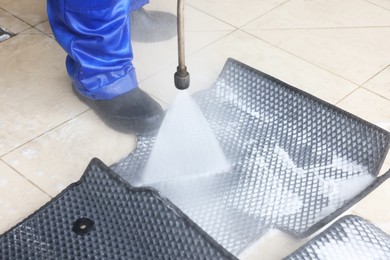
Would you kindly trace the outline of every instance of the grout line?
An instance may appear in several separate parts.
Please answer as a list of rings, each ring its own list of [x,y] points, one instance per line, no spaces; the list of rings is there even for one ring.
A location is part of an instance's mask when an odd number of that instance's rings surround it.
[[[327,30],[346,29],[375,29],[390,28],[390,23],[389,25],[377,26],[348,26],[342,27],[344,26],[336,27],[299,27],[293,28],[295,27],[287,28],[242,28],[247,31],[272,31],[270,30],[277,31],[281,31],[300,30]]]
[[[349,97],[358,90],[362,88],[359,86],[359,87],[355,89],[345,96],[340,100],[338,102],[337,101],[335,105],[337,105],[341,103],[343,101]]]
[[[186,5],[191,7],[200,12],[215,19],[236,29],[238,28],[238,27],[234,25],[229,23],[229,22],[223,20],[201,9],[200,9],[197,7],[187,3]]]
[[[16,34],[16,36],[22,34],[27,31],[31,29],[36,29],[32,26],[30,27],[29,27],[20,31],[20,32]]]
[[[375,92],[370,89],[367,88],[363,86],[361,86],[361,88],[375,95],[385,99],[385,100],[390,101],[390,99],[386,97],[379,93]]]
[[[219,18],[195,6],[190,4],[185,4],[209,16],[233,27],[236,29],[237,29],[241,28],[249,23],[250,23],[259,18],[271,12],[281,6],[292,0],[286,0],[286,1],[281,3],[260,15],[254,18],[248,22],[238,27],[237,26]]]
[[[229,32],[225,35],[211,42],[197,50],[187,55],[186,56],[186,60],[197,54],[197,53],[210,46],[216,43],[232,34],[237,31],[239,29],[235,29],[231,31],[226,31]],[[142,85],[142,81],[143,82],[161,73],[171,67],[177,65],[177,61],[175,61],[164,66],[160,69],[157,70],[150,75],[139,81],[139,85]],[[162,98],[155,95],[152,95],[149,91],[145,90],[143,91],[145,91],[150,95],[167,105],[167,108],[170,104],[171,103],[162,99]],[[172,85],[174,88],[173,75],[176,71],[172,71]],[[190,67],[189,70],[191,69]]]
[[[30,26],[30,27],[34,27],[32,25],[16,16],[16,15],[1,7],[0,6],[0,10],[8,14],[22,22]]]
[[[284,5],[290,1],[292,0],[287,0],[283,2],[274,7],[262,14],[253,19],[239,27],[242,28],[256,20],[270,13],[276,9]]]
[[[362,87],[367,83],[373,79],[375,77],[384,71],[388,68],[390,67],[390,64],[384,67],[384,68],[380,70],[364,82],[361,84]]]
[[[0,158],[1,159],[13,152],[27,144],[37,139],[54,130],[64,125],[70,121],[84,114],[90,110],[92,109],[88,108],[87,109],[72,117],[64,121],[58,125],[51,128],[40,134],[25,142],[21,144],[7,152],[1,155]]]
[[[236,29],[230,30],[224,30],[228,33],[210,42],[204,46],[196,50],[191,53],[188,54],[188,58],[193,56],[198,53],[202,50],[207,48],[212,45],[228,37],[232,34],[239,30],[238,28],[234,27]]]
[[[210,46],[229,36],[235,32],[239,30],[240,29],[235,29],[230,31],[226,31],[229,32],[225,35],[209,43],[197,50],[187,55],[186,56],[186,60],[197,54],[197,53]],[[150,75],[139,81],[139,85],[142,85],[142,81],[143,82],[161,73],[171,67],[177,65],[177,61],[175,61],[164,66],[160,69],[157,70]],[[162,98],[154,94],[153,94],[146,90],[143,91],[145,91],[156,99],[160,101],[168,107],[171,103],[162,99]],[[176,72],[172,70],[172,77],[173,79],[173,74]],[[174,87],[174,83],[172,79],[172,87]]]
[[[272,43],[251,33],[243,30],[239,30],[244,33],[245,33],[274,47],[293,56],[310,64],[327,72],[337,76],[357,86],[360,86],[360,84],[349,79],[330,70],[326,68],[322,67],[315,63],[311,61],[297,55]]]
[[[370,1],[366,0],[362,0],[364,1],[375,6],[385,10],[388,11],[390,11],[390,9],[387,8],[379,5]]]
[[[0,8],[0,9],[11,15],[21,21],[32,27],[34,27],[34,25],[33,25],[19,17],[15,14],[1,7]]]
[[[202,50],[222,40],[235,32],[239,30],[239,29],[236,28],[232,30],[221,30],[228,32],[227,34],[220,37],[200,48],[190,53],[187,52],[186,56],[186,59],[191,57],[195,55]],[[173,62],[172,62],[163,66],[159,69],[152,73],[151,75],[147,76],[140,81],[138,82],[141,83],[147,80],[160,73],[172,66],[177,65],[177,61]],[[177,71],[172,71],[172,76],[175,72]]]
[[[384,71],[389,68],[390,68],[390,64],[389,64],[382,69],[376,73],[363,83],[359,86],[363,89],[366,90],[371,93],[383,98],[386,100],[390,101],[390,99],[389,98],[385,96],[380,93],[374,91],[365,86],[367,83]]]
[[[43,35],[48,37],[53,40],[56,40],[53,34],[47,33],[37,28],[33,27],[34,28],[37,30],[38,30],[39,33],[43,34]]]
[[[46,20],[34,26],[33,28],[39,31],[49,37],[53,39],[54,39],[54,37],[53,33],[49,33],[42,30],[37,27],[37,26],[42,25],[42,24],[47,22],[49,20]]]
[[[203,29],[195,30],[186,30],[185,33],[203,33],[218,32],[224,32],[231,31],[239,29],[235,27],[230,26],[233,27],[230,30],[228,29],[210,30],[201,30]]]
[[[32,185],[42,192],[50,198],[52,199],[54,197],[48,193],[36,184],[31,180],[29,179],[20,172],[15,168],[2,159],[0,157],[0,161],[7,165],[9,167],[22,177],[24,179]]]
[[[16,34],[12,34],[14,35],[9,39],[7,40],[12,40],[10,39],[18,37],[21,36],[31,36],[31,35],[47,37],[52,40],[56,41],[56,38],[55,40],[54,35],[51,35],[40,30],[34,27],[30,27],[25,29]],[[32,29],[36,30],[36,32],[26,33],[26,31],[30,30]]]
[[[11,31],[11,29],[3,27],[8,31],[8,32],[12,34],[12,37],[11,38],[18,35],[19,34],[23,32],[32,28],[34,27],[31,24],[27,23],[18,17],[4,9],[0,7],[0,10],[3,11],[11,16],[16,19],[22,22],[23,23],[25,23],[28,27],[24,29],[23,29],[18,32]]]

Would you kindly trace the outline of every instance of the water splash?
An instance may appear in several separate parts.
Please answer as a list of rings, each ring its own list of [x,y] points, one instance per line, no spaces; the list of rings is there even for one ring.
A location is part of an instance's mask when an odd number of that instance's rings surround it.
[[[187,91],[180,91],[171,107],[169,108],[156,138],[155,143],[141,181],[141,185],[149,185],[160,182],[167,181],[179,178],[196,178],[201,176],[225,172],[229,170],[230,166],[223,152],[217,139],[202,112],[196,103]]]

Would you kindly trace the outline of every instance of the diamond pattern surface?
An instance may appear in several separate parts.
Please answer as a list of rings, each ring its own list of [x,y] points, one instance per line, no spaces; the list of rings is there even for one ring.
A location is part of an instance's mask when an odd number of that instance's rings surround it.
[[[33,215],[0,237],[0,259],[148,259],[236,259],[212,239],[168,201],[161,197],[154,191],[144,188],[133,188],[123,181],[106,166],[95,158],[90,164],[81,181],[71,186],[61,194]]]
[[[390,236],[372,224],[357,216],[351,215],[342,218],[325,231],[292,254],[285,258],[287,260],[294,260],[313,259],[311,260],[338,259],[360,259],[364,260],[369,259],[390,259]]]
[[[259,238],[269,229],[277,228],[299,237],[309,235],[330,221],[357,200],[374,189],[390,175],[388,174],[381,178],[376,177],[389,147],[390,133],[263,73],[232,59],[228,59],[220,76],[211,88],[194,96],[232,165],[230,172],[194,178],[179,178],[175,181],[156,183],[151,185],[159,190],[201,227],[229,251],[237,255],[247,246]],[[138,148],[126,158],[111,167],[130,183],[137,183],[147,162],[154,140],[154,136],[139,136]]]

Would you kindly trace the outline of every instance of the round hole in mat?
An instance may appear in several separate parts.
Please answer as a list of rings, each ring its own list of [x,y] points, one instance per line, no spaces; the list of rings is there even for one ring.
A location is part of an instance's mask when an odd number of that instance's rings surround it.
[[[72,231],[76,233],[78,235],[84,235],[88,233],[93,229],[94,223],[91,219],[87,218],[78,218],[73,224]]]

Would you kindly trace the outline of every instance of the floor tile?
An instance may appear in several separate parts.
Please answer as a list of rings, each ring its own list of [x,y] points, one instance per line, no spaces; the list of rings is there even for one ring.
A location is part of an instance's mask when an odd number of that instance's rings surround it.
[[[389,234],[390,234],[390,212],[389,208],[390,202],[390,180],[387,180],[379,187],[371,193],[365,198],[353,207],[353,212],[363,217],[371,222]]]
[[[30,27],[31,26],[22,21],[11,14],[5,11],[0,9],[0,26],[15,34],[19,33],[19,32],[24,30]]]
[[[351,208],[340,215],[339,217],[323,227],[312,235],[305,238],[299,239],[285,233],[276,229],[268,231],[264,236],[257,241],[240,255],[240,259],[245,260],[256,260],[261,259],[274,260],[278,260],[282,259],[287,256],[319,234],[329,227],[333,223],[338,219],[344,216],[352,213]]]
[[[362,88],[359,88],[354,92],[336,105],[339,107],[366,120],[383,128],[388,131],[390,131],[390,114],[389,110],[390,106],[390,101],[371,92]]]
[[[273,0],[265,1],[251,0],[247,0],[243,3],[242,1],[228,0],[208,1],[210,0],[188,0],[187,3],[209,14],[238,28],[244,25],[254,19],[287,1],[285,0]]]
[[[187,6],[186,11],[185,31],[186,29],[185,40],[185,45],[186,56],[208,45],[231,32],[234,28],[193,8]],[[177,42],[177,38],[175,37],[166,41],[150,43],[132,42],[134,54],[134,63],[136,68],[138,80],[142,80],[165,68],[169,65],[177,63],[178,57]]]
[[[362,118],[380,126],[390,132],[390,112],[389,114],[390,101],[364,89],[360,88],[338,104],[342,108]],[[383,185],[378,188],[352,208],[354,212],[366,218],[385,231],[390,233],[390,212],[387,205],[390,205],[390,182],[388,179]],[[380,173],[380,175],[390,169],[390,154],[389,152]]]
[[[390,12],[384,9],[371,4],[363,0],[345,0],[341,1],[335,0],[318,0],[314,1],[300,0],[291,0],[282,6],[257,19],[244,27],[246,29],[276,29],[307,28],[327,28],[350,27],[385,26],[390,26]]]
[[[4,154],[66,121],[86,110],[88,108],[79,102],[72,92],[65,68],[64,62],[65,58],[65,54],[54,40],[34,29],[31,29],[0,44],[0,51],[1,55],[0,64],[0,68],[7,68],[7,71],[0,74],[0,111],[5,111],[0,114],[0,134],[1,138],[0,149],[0,156]]]
[[[45,21],[45,22],[39,24],[34,27],[44,33],[48,34],[49,36],[54,37],[53,34],[53,33],[51,29],[49,21]]]
[[[0,160],[0,233],[1,234],[12,227],[49,201],[50,197],[37,188],[7,165]]]
[[[30,28],[23,31],[18,34],[19,35],[34,35],[45,36],[47,35],[43,35],[43,33],[35,28],[34,27],[30,27]]]
[[[367,1],[376,5],[384,8],[388,10],[390,10],[390,1],[386,0],[367,0]]]
[[[385,172],[390,171],[390,151],[389,151],[381,169],[380,174],[384,174]]]
[[[124,134],[119,133],[109,128],[101,122],[94,112],[90,110],[66,123],[58,128],[49,132],[6,155],[2,159],[38,186],[52,196],[56,195],[71,183],[78,181],[91,159],[97,157],[102,160],[105,164],[110,165],[118,161],[130,153],[135,147],[136,139],[134,135]]]
[[[240,1],[226,0],[187,0],[185,13],[187,64],[191,77],[190,93],[210,87],[218,76],[227,58],[232,57],[329,102],[390,131],[390,43],[390,0],[269,0],[265,1],[247,0]],[[93,157],[98,157],[109,166],[131,152],[136,145],[136,136],[117,133],[104,125],[95,114],[74,97],[64,65],[65,53],[53,39],[46,13],[46,0],[0,0],[0,25],[19,35],[0,44],[0,179],[0,234],[36,210],[53,197],[71,183],[78,180]],[[133,42],[136,69],[141,86],[156,97],[170,104],[177,92],[172,82],[177,60],[177,38],[158,43],[147,43]],[[349,211],[369,220],[390,234],[390,218],[388,206],[390,202],[390,179],[361,201]],[[286,235],[271,233],[272,241],[260,240],[240,256],[244,259],[280,259],[302,244],[306,240],[297,240]],[[145,9],[176,12],[176,2],[171,0],[152,0]],[[381,175],[390,168],[390,152],[381,171]],[[235,31],[236,27],[244,27],[247,32]],[[36,28],[28,29],[32,24]]]
[[[187,60],[187,66],[191,76],[191,82],[189,92],[193,93],[210,87],[216,79],[228,57],[234,58],[290,84],[332,103],[336,103],[352,91],[357,88],[357,86],[332,74],[320,69],[313,65],[255,38],[241,31],[236,31],[223,39],[192,55]],[[170,67],[140,83],[144,88],[155,96],[167,103],[171,103],[177,92],[173,83],[173,74],[175,70],[175,65]]]
[[[260,259],[275,260],[279,260],[285,257],[308,241],[308,238],[304,239],[297,239],[281,231],[275,230],[269,230],[266,234],[240,255],[240,259],[245,260],[256,260]]]
[[[364,87],[390,100],[390,66],[387,67],[387,68],[382,71],[377,75],[366,83],[365,82]],[[390,112],[390,107],[389,109],[389,114]]]
[[[47,20],[46,7],[46,0],[33,0],[35,1],[27,0],[0,0],[0,7],[6,10],[27,23],[34,26],[46,20]]]
[[[389,65],[390,57],[390,44],[388,44],[390,37],[390,27],[382,28],[365,28],[331,29],[290,30],[246,30],[250,33],[272,44],[290,52],[334,73],[354,82],[359,85],[365,82],[378,72]]]
[[[338,104],[339,107],[368,121],[390,132],[390,101],[371,92],[362,88],[360,88],[343,100]],[[390,169],[390,150],[388,154],[380,173],[383,173],[389,169]]]

